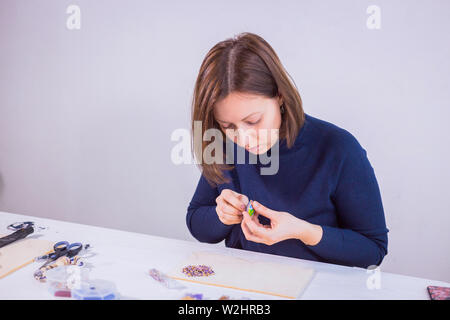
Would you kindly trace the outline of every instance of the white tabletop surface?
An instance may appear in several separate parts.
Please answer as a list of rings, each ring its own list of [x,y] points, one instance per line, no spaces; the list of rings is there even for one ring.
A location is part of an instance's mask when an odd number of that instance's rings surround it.
[[[208,244],[191,241],[186,241],[79,224],[10,213],[0,212],[0,234],[8,234],[7,226],[13,222],[32,221],[39,226],[48,227],[44,231],[27,236],[56,241],[62,241],[90,243],[93,256],[86,260],[91,266],[89,279],[103,279],[113,281],[123,299],[179,299],[188,293],[202,293],[205,299],[217,299],[224,294],[236,299],[281,299],[277,297],[243,291],[182,282],[187,288],[179,290],[165,288],[148,276],[148,269],[155,268],[168,273],[182,258],[198,251],[207,251],[227,254],[235,256],[256,258],[272,262],[310,267],[316,271],[314,277],[299,299],[429,299],[426,286],[433,285],[450,287],[450,283],[382,272],[382,265],[377,288],[368,289],[367,281],[373,274],[364,269],[297,259],[228,248],[221,244]],[[46,285],[34,279],[33,273],[41,265],[36,262],[23,267],[0,280],[0,299],[54,299]]]

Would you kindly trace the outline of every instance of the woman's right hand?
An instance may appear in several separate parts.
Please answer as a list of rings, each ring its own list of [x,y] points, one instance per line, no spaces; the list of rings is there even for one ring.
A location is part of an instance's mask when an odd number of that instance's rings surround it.
[[[230,189],[223,189],[220,195],[216,199],[217,206],[216,207],[216,211],[220,221],[226,225],[240,224],[243,218],[242,211],[245,211],[249,200],[247,196],[238,193]]]

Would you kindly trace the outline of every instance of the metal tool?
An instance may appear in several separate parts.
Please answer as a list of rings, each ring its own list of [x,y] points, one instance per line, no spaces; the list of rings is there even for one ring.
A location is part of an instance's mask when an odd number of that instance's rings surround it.
[[[83,255],[83,257],[88,257],[89,255],[85,253],[88,252],[91,247],[91,245],[90,244],[86,244],[75,254],[79,254],[82,250],[84,252]],[[34,261],[48,260],[49,259],[54,256],[54,252],[51,252],[51,253],[41,256],[35,258]],[[65,242],[67,241],[63,241],[61,242]]]
[[[21,229],[23,229],[29,226],[34,226],[34,222],[28,221],[26,222],[18,222],[10,224],[10,225],[6,228],[13,231],[17,231]]]
[[[44,259],[48,259],[47,260],[39,269],[45,268],[45,267],[59,258],[63,256],[68,256],[66,257],[71,258],[75,256],[80,252],[83,247],[81,243],[77,242],[78,243],[70,243],[66,241],[59,241],[61,242],[57,242],[54,246],[54,252],[42,257],[39,257],[38,260]]]
[[[35,271],[34,275],[35,279],[43,281],[46,279],[45,272],[49,270],[59,266],[73,264],[82,265],[83,263],[77,255],[82,249],[83,247],[81,243],[70,243],[66,241],[59,241],[54,246],[54,252],[52,252],[47,255],[35,258],[35,261],[43,260],[47,260],[39,269]]]
[[[28,221],[24,222],[16,222],[11,224],[6,228],[13,231],[18,231],[18,230],[26,228],[30,226],[34,228],[36,232],[38,232],[47,229],[47,227],[40,226],[36,225],[36,223],[31,221]]]

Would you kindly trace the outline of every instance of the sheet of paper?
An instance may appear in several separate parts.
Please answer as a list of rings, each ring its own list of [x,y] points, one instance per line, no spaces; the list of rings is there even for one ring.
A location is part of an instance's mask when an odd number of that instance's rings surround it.
[[[12,243],[1,248],[0,249],[0,279],[32,262],[35,257],[43,255],[49,252],[53,251],[54,242],[46,240],[29,238],[25,238]],[[30,275],[31,278],[34,275]]]
[[[167,275],[175,279],[210,285],[266,294],[280,297],[294,299],[299,297],[311,280],[314,274],[314,269],[291,265],[244,258],[228,255],[209,252],[196,252],[182,261],[172,270]],[[205,265],[209,266],[214,270],[214,274],[206,277],[189,277],[182,272],[183,268],[189,265]]]

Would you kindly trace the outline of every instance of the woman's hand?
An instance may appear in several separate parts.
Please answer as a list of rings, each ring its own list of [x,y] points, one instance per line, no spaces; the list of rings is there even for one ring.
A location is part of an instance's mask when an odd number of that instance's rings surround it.
[[[241,227],[247,240],[264,244],[271,245],[284,240],[291,239],[298,239],[308,245],[315,245],[320,242],[322,235],[322,229],[319,225],[315,225],[294,216],[286,212],[275,211],[268,208],[255,201],[251,201],[252,205],[256,213],[252,216],[243,211],[243,219],[241,223]],[[258,216],[259,214],[266,217],[271,221],[271,225],[262,225],[258,220]]]
[[[216,199],[217,204],[216,209],[217,214],[221,222],[227,225],[237,224],[241,223],[243,218],[242,211],[245,211],[247,203],[250,201],[247,196],[240,194],[230,189],[224,189],[221,193]]]

